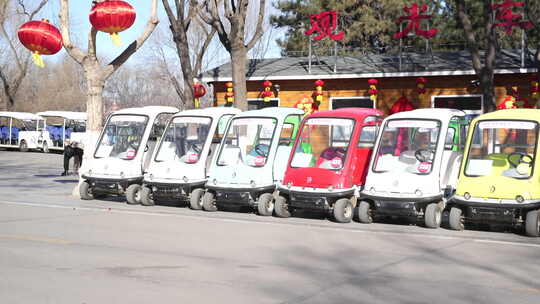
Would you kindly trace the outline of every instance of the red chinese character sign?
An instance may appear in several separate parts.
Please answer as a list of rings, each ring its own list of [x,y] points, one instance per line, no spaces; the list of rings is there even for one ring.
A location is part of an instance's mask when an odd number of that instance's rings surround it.
[[[505,32],[510,35],[513,31],[513,27],[518,27],[522,29],[527,29],[533,26],[532,22],[522,20],[523,16],[522,14],[517,14],[513,12],[513,8],[518,8],[524,6],[524,2],[514,1],[510,0],[506,0],[502,3],[492,5],[492,9],[496,12],[496,19],[502,22],[494,24],[495,27],[499,26],[504,28]]]
[[[318,41],[328,36],[331,40],[337,41],[341,41],[344,37],[344,32],[333,34],[337,27],[337,12],[333,11],[326,11],[319,14],[314,14],[310,16],[311,28],[304,33],[309,36],[316,33],[319,34],[312,39]]]
[[[408,21],[407,26],[400,32],[394,34],[394,38],[399,39],[406,37],[410,33],[414,31],[415,34],[429,39],[433,37],[438,33],[438,29],[435,28],[427,30],[422,30],[421,25],[422,20],[426,20],[431,18],[431,15],[424,14],[427,12],[427,5],[423,4],[421,7],[416,3],[409,7],[404,7],[403,11],[408,15],[400,17],[397,21],[398,24]]]

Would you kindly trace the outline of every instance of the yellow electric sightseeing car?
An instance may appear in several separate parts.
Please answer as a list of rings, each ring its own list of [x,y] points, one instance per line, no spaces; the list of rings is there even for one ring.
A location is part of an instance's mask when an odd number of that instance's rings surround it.
[[[451,229],[462,230],[467,223],[498,224],[525,228],[526,235],[539,237],[540,233],[540,164],[536,160],[539,150],[538,144],[539,138],[540,110],[528,109],[511,109],[497,111],[479,116],[471,123],[465,149],[464,161],[462,162],[456,192],[448,205],[450,209],[449,222]]]

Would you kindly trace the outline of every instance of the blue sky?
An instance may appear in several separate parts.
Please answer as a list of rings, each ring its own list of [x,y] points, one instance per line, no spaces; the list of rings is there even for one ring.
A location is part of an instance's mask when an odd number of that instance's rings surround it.
[[[109,58],[113,58],[120,54],[126,46],[139,36],[145,26],[151,12],[151,0],[127,0],[135,8],[137,15],[135,23],[132,27],[119,34],[123,42],[123,47],[118,47],[113,45],[108,34],[104,33],[98,33],[98,54]],[[90,0],[70,0],[70,15],[71,39],[80,48],[86,48],[87,42],[87,36],[91,25],[88,16],[92,4]],[[58,16],[59,8],[59,0],[49,0],[49,4],[40,13],[39,18],[44,17],[50,19],[52,23],[59,25],[59,20]],[[160,27],[168,31],[168,19],[162,6],[162,1],[158,0],[158,17],[160,20]],[[279,49],[273,38],[266,57],[279,57]],[[141,50],[131,58],[129,62],[144,60],[147,44]],[[39,2],[39,0],[26,0],[35,7]],[[228,54],[222,54],[223,58],[220,58],[221,61],[228,61]]]

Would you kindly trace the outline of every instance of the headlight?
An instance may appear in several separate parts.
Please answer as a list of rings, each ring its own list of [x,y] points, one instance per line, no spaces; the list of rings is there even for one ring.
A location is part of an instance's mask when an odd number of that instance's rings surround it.
[[[92,170],[90,170],[92,169],[88,170],[87,175],[90,176],[92,175]]]
[[[255,181],[253,180],[251,180],[250,183],[251,187],[255,187],[256,185]]]
[[[290,180],[287,184],[287,187],[290,189],[292,186],[293,184]]]
[[[125,177],[125,175],[123,171],[120,172],[120,177],[123,178]]]
[[[376,193],[376,189],[373,187],[371,187],[369,191],[370,191],[371,194],[375,194]]]
[[[186,183],[188,182],[188,177],[186,176],[184,176],[182,180]]]
[[[467,200],[469,200],[471,197],[470,193],[466,192],[464,194],[464,198]]]
[[[334,190],[334,188],[331,184],[329,187],[328,185],[328,189],[327,187],[328,191],[330,191],[330,192]]]
[[[213,184],[216,185],[217,185],[218,182],[217,179],[213,179]]]
[[[518,203],[523,203],[524,201],[524,197],[520,195],[517,195],[516,198],[515,198]]]
[[[422,197],[422,193],[423,194],[421,190],[417,189],[415,192],[416,195],[420,197],[421,195]]]
[[[150,174],[149,177],[150,180],[152,180],[154,176],[152,175],[154,174]]]

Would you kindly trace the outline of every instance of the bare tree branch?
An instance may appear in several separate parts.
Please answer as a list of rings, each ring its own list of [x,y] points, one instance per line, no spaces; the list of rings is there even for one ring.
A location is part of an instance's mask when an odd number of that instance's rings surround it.
[[[66,51],[77,63],[82,64],[86,56],[79,48],[72,44],[70,37],[69,28],[69,0],[60,0],[61,5],[60,12],[60,25],[61,31],[64,47]]]
[[[261,0],[259,5],[260,5],[259,9],[258,18],[256,29],[254,34],[252,38],[247,45],[247,49],[249,50],[253,48],[255,44],[259,41],[263,34],[263,25],[265,14],[266,1],[265,0]]]
[[[204,55],[210,44],[216,32],[216,29],[212,27],[212,29],[210,33],[206,32],[206,38],[202,46],[197,55],[194,71],[195,74],[200,75],[202,68],[202,66]]]

